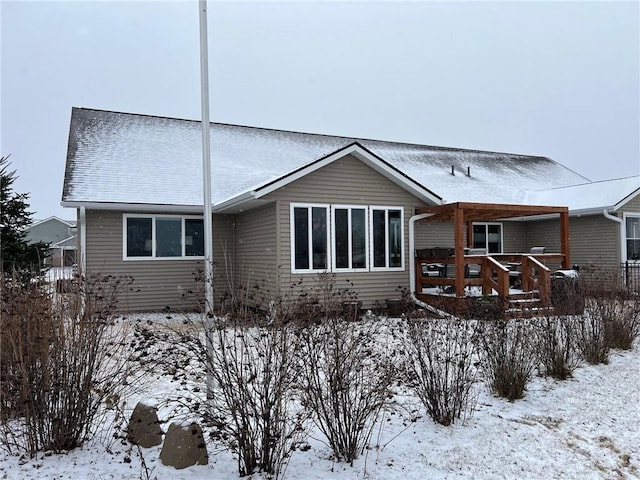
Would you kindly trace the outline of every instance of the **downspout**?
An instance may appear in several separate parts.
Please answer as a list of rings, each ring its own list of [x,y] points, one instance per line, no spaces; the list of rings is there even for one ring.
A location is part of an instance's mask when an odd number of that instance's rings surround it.
[[[605,208],[603,211],[603,213],[604,217],[608,219],[616,222],[620,224],[622,224],[623,220],[620,218],[610,214]]]
[[[80,270],[80,274],[84,276],[86,272],[86,207],[80,205],[79,210],[80,236],[80,257],[79,262]]]
[[[603,213],[604,218],[618,223],[619,227],[618,231],[619,235],[620,249],[619,248],[620,256],[619,260],[622,264],[622,254],[624,247],[621,229],[622,229],[623,219],[622,219],[611,214],[604,208]]]
[[[448,313],[436,308],[421,301],[417,298],[414,291],[416,278],[415,261],[414,262],[415,254],[415,223],[420,220],[433,216],[433,214],[429,213],[427,214],[423,214],[413,215],[409,220],[409,251],[411,259],[412,259],[410,269],[410,287],[409,289],[412,301],[420,306],[441,316],[449,318],[454,317]]]

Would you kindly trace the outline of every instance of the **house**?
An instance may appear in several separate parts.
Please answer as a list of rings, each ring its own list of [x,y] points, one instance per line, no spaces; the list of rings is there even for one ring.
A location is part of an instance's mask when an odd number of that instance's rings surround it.
[[[616,267],[626,260],[635,261],[638,241],[637,222],[640,217],[640,177],[612,181],[620,198],[611,198],[608,187],[601,187],[549,158],[312,134],[211,123],[213,238],[216,295],[218,299],[241,285],[260,290],[261,298],[271,298],[298,289],[313,288],[320,272],[333,272],[338,287],[348,285],[356,290],[365,307],[398,295],[398,288],[413,289],[415,250],[453,245],[455,235],[453,222],[414,222],[422,209],[454,204],[540,206],[544,209],[513,218],[470,222],[465,226],[467,246],[484,247],[488,253],[527,252],[532,247],[564,248],[558,268],[570,262]],[[62,205],[77,210],[79,263],[83,272],[133,276],[135,286],[120,303],[130,310],[191,309],[197,296],[196,277],[203,264],[201,125],[196,121],[78,108],[72,110]],[[562,237],[559,216],[562,206],[569,206],[569,224],[581,234]],[[581,197],[591,187],[588,199]]]
[[[45,219],[36,221],[26,228],[26,238],[29,243],[43,242],[50,245],[49,254],[45,260],[45,265],[52,267],[68,267],[75,264],[75,255],[77,242],[75,232],[76,225],[74,221],[67,221],[54,216]]]

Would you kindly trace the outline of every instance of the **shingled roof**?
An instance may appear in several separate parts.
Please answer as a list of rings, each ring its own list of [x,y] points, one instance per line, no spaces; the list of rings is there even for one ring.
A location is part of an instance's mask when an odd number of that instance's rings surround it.
[[[211,123],[212,199],[214,206],[223,204],[285,177],[354,144],[359,145],[393,169],[434,195],[442,203],[457,201],[503,203],[524,203],[525,198],[533,192],[588,182],[586,178],[546,157],[469,150],[286,131],[216,123]],[[189,207],[202,205],[201,124],[197,121],[79,108],[72,109],[62,203],[66,206],[113,204],[160,205]]]

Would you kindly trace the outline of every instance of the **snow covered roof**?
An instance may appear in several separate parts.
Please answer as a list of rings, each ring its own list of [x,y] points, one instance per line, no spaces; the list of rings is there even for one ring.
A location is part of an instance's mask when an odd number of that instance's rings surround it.
[[[363,155],[391,179],[424,194],[425,201],[445,203],[455,201],[523,204],[532,192],[588,182],[586,178],[546,157],[469,150],[286,131],[213,123],[211,128],[212,182],[212,201],[216,210],[223,206],[247,206],[261,189],[296,177],[296,172],[308,172],[323,165],[323,159],[338,158],[342,149],[347,155],[355,143],[362,148]],[[62,204],[68,206],[110,204],[144,206],[198,207],[202,205],[201,124],[197,121],[78,108],[72,110]]]
[[[73,228],[76,226],[76,222],[74,219],[73,221],[67,220],[62,219],[56,216],[51,216],[44,219],[38,219],[33,222],[33,223],[26,228],[30,228],[43,224],[47,222],[52,222],[52,221],[64,224],[69,227]]]
[[[554,188],[532,193],[527,197],[529,202],[542,204],[567,206],[571,212],[576,213],[602,212],[604,210],[617,210],[634,197],[640,194],[640,176],[632,176],[623,178],[586,183],[576,185]]]

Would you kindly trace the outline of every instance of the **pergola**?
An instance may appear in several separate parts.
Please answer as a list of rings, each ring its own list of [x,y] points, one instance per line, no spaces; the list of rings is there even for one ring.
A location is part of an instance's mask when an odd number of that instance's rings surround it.
[[[560,259],[563,269],[570,269],[569,220],[568,207],[506,204],[497,204],[462,202],[447,204],[416,209],[415,215],[428,214],[421,222],[454,222],[455,290],[456,296],[463,297],[465,285],[465,264],[470,262],[465,259],[464,248],[472,245],[472,223],[480,221],[492,221],[513,218],[520,218],[536,216],[559,215],[560,225],[560,240],[561,252],[552,256]],[[496,258],[501,255],[492,255]],[[501,256],[506,258],[509,254]]]

